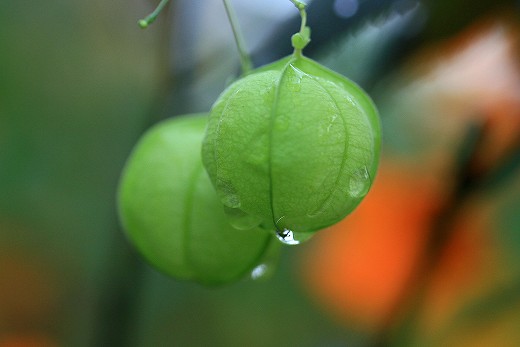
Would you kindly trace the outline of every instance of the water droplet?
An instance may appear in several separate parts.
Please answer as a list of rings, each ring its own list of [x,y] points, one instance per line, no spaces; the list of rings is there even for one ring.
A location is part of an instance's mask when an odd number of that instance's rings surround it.
[[[331,118],[329,125],[327,127],[327,133],[330,132],[331,129],[334,124],[334,123],[338,117],[337,113],[336,115],[335,113]]]
[[[285,228],[282,230],[277,230],[276,233],[277,238],[283,243],[287,245],[297,245],[309,239],[313,234],[314,233],[302,232],[294,232],[289,229]]]
[[[306,74],[294,66],[290,65],[290,67],[293,73],[288,75],[288,86],[291,91],[297,92],[301,90],[301,86],[302,80],[305,75]]]
[[[236,209],[240,207],[240,201],[238,195],[234,194],[227,194],[221,198],[221,203],[227,207]]]
[[[231,208],[224,205],[224,210],[228,218],[229,223],[235,228],[241,230],[246,230],[251,229],[257,226],[262,222],[261,218],[251,215],[241,210],[236,208]]]
[[[268,244],[266,249],[259,262],[252,270],[250,274],[251,279],[258,281],[259,280],[266,280],[272,277],[276,271],[278,265],[280,260],[280,255],[283,245],[279,242],[273,238],[270,238],[269,244]]]
[[[282,230],[277,230],[276,233],[277,238],[283,243],[289,245],[296,245],[300,243],[299,241],[294,239],[294,232],[288,229],[284,229]]]
[[[364,167],[354,172],[354,173],[351,177],[349,184],[349,192],[352,197],[357,198],[362,198],[368,193],[371,183],[370,175],[368,171],[366,166]]]
[[[265,264],[258,264],[251,272],[251,277],[253,280],[257,280],[265,276],[268,271],[268,266]]]

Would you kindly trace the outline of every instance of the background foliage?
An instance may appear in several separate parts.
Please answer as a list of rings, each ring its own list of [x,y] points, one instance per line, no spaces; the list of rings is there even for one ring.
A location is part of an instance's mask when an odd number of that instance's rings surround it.
[[[238,60],[221,1],[173,1],[168,12],[144,32],[135,23],[156,4],[142,1],[61,1],[31,2],[4,0],[0,2],[0,259],[0,346],[311,346],[422,345],[515,346],[519,344],[520,304],[520,92],[518,10],[517,1],[428,1],[322,0],[312,2],[308,11],[314,39],[306,50],[309,56],[357,81],[369,91],[380,108],[384,128],[383,161],[372,193],[352,216],[301,247],[284,249],[278,268],[267,282],[247,280],[214,290],[165,277],[143,263],[124,238],[116,217],[115,196],[120,170],[135,141],[146,128],[163,118],[188,112],[207,111],[224,86],[238,72]],[[289,1],[242,1],[234,2],[256,65],[266,63],[290,53],[289,36],[298,29],[299,19]]]

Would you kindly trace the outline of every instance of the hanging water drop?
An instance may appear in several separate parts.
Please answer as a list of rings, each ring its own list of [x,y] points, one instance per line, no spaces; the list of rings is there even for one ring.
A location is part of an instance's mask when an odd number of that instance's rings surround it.
[[[255,281],[262,281],[270,279],[275,273],[279,263],[280,259],[280,255],[283,245],[274,238],[270,238],[269,244],[263,254],[260,260],[255,267],[254,266],[250,273],[250,278]]]
[[[287,245],[296,245],[300,243],[300,241],[296,240],[294,237],[294,232],[286,228],[282,229],[284,230],[277,230],[276,233],[277,238],[283,243]]]
[[[251,279],[256,280],[258,280],[264,277],[269,270],[269,268],[267,264],[258,264],[251,272]]]

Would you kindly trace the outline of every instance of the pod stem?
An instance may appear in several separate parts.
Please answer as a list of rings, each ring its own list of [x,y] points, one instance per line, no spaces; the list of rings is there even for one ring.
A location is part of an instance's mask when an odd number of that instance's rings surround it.
[[[301,24],[300,31],[292,36],[291,41],[294,48],[294,55],[298,57],[302,55],[302,51],[305,46],[310,42],[310,28],[306,24],[307,21],[306,4],[300,1],[296,0],[290,0],[295,6],[299,10],[301,18]]]
[[[243,74],[246,74],[252,70],[252,64],[251,59],[249,55],[246,50],[244,40],[239,26],[238,21],[233,8],[229,0],[223,0],[224,5],[233,33],[236,45],[239,55]]]
[[[302,34],[306,25],[306,21],[307,17],[305,9],[306,8],[306,4],[300,1],[296,0],[290,0],[295,6],[299,11],[302,19],[300,31]]]
[[[139,20],[138,24],[142,29],[146,28],[156,20],[158,16],[166,6],[169,2],[171,0],[161,0],[159,4],[154,11],[144,18]]]

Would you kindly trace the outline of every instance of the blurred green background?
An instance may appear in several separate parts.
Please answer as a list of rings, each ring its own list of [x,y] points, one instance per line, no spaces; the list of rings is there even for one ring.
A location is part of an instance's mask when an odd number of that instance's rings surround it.
[[[126,240],[117,220],[115,197],[121,168],[137,139],[152,124],[164,118],[185,113],[207,111],[224,86],[238,74],[238,59],[221,1],[174,1],[153,26],[143,32],[135,23],[154,8],[154,1],[93,1],[59,0],[40,2],[5,0],[0,2],[0,235],[0,347],[15,346],[363,346],[474,345],[470,337],[480,331],[480,346],[519,346],[520,304],[520,252],[520,76],[518,66],[518,3],[514,1],[447,1],[313,1],[309,7],[309,20],[314,37],[308,55],[355,80],[367,89],[380,108],[384,131],[382,178],[389,167],[397,168],[399,180],[384,184],[397,186],[396,194],[381,193],[391,206],[419,177],[429,182],[418,186],[432,190],[435,198],[414,192],[395,214],[402,214],[402,224],[369,224],[385,212],[376,206],[367,219],[356,226],[360,233],[373,228],[371,245],[383,241],[377,232],[386,228],[396,232],[407,229],[416,218],[411,208],[419,199],[435,201],[428,220],[411,231],[424,230],[425,238],[409,265],[421,264],[409,282],[403,280],[402,294],[388,299],[393,309],[374,311],[368,323],[345,303],[346,314],[332,310],[345,304],[327,290],[340,282],[340,292],[351,301],[370,304],[379,298],[350,294],[357,280],[336,269],[326,290],[314,288],[322,269],[308,270],[315,264],[327,265],[316,252],[328,253],[311,242],[300,247],[285,248],[273,278],[259,281],[248,279],[215,289],[167,278],[143,262]],[[238,1],[234,3],[255,63],[262,64],[289,53],[290,34],[298,29],[298,17],[289,1]],[[464,229],[487,241],[476,246],[480,266],[465,261],[465,248],[454,251],[462,257],[462,273],[474,271],[481,275],[445,303],[455,309],[437,319],[432,329],[411,324],[435,314],[429,311],[427,290],[405,289],[431,285],[425,278],[433,277],[457,223],[471,226]],[[375,288],[397,280],[379,275],[370,264],[351,257],[362,273],[374,271],[376,280],[363,284]],[[354,226],[346,226],[342,233],[355,233]],[[391,253],[388,257],[404,259],[405,255]],[[394,243],[382,244],[382,250],[394,247]]]

